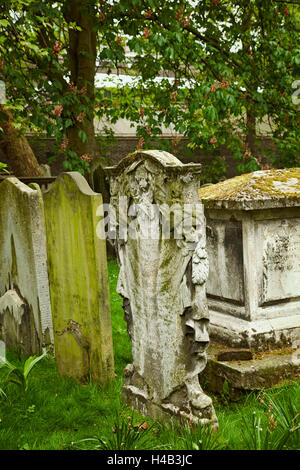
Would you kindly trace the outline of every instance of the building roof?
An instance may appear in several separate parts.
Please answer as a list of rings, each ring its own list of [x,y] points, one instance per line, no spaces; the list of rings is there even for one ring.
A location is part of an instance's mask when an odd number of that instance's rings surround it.
[[[280,207],[291,207],[300,206],[300,168],[289,168],[287,169],[277,169],[257,171],[250,173],[241,175],[216,184],[203,187],[199,189],[199,196],[206,208],[249,210],[264,209]]]

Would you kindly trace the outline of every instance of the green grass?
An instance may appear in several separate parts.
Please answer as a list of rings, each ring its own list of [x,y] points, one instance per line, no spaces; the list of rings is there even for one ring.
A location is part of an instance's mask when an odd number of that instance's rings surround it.
[[[124,367],[131,362],[131,346],[123,318],[122,301],[116,292],[118,269],[116,262],[113,260],[109,262],[109,277],[111,292],[111,309],[115,358],[115,367],[116,377],[109,386],[102,388],[96,384],[81,385],[69,378],[60,378],[54,359],[44,358],[31,371],[27,391],[15,384],[8,384],[5,390],[8,398],[0,397],[0,449],[58,450],[63,449],[147,449],[216,449],[223,448],[236,450],[241,449],[274,448],[299,449],[299,417],[295,418],[300,409],[300,384],[295,382],[268,390],[265,396],[253,392],[243,395],[237,402],[224,404],[214,396],[214,403],[219,422],[219,432],[213,435],[206,429],[195,429],[174,425],[173,429],[151,421],[132,411],[122,403],[121,394]],[[8,359],[16,365],[23,365],[25,360],[20,360],[17,355],[11,352]],[[271,433],[265,429],[271,425],[275,425]],[[280,442],[284,436],[285,442]]]

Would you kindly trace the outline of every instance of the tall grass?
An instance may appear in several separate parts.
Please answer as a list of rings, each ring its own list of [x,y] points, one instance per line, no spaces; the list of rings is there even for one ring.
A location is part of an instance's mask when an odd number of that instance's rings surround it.
[[[108,386],[102,387],[94,383],[82,385],[70,378],[59,376],[55,361],[51,358],[44,358],[30,371],[30,383],[27,390],[12,383],[5,387],[6,398],[0,396],[0,449],[17,449],[54,450],[75,448],[102,449],[122,448],[181,449],[193,450],[212,449],[255,449],[272,448],[299,449],[299,429],[300,385],[296,382],[259,393],[253,392],[246,394],[236,403],[229,403],[225,406],[214,397],[214,404],[219,422],[219,432],[213,435],[209,429],[198,427],[192,429],[188,426],[166,425],[155,423],[131,410],[122,403],[121,394],[124,367],[131,362],[131,346],[123,316],[122,301],[116,292],[118,269],[115,261],[109,261],[109,277],[111,292],[111,307],[116,377]],[[7,359],[22,370],[25,361],[12,352]]]

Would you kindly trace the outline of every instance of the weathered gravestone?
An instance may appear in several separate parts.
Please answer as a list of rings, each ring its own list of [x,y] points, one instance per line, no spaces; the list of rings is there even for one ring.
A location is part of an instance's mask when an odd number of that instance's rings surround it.
[[[104,384],[114,376],[114,367],[107,264],[105,242],[104,237],[97,236],[104,230],[102,198],[100,194],[94,193],[82,175],[75,172],[61,174],[49,191],[44,194],[45,214],[47,233],[47,242],[51,301],[53,318],[56,356],[59,372],[63,375],[71,376],[80,381],[86,382],[90,379]]]
[[[198,375],[206,366],[206,350],[209,344],[208,327],[209,319],[205,291],[205,283],[208,272],[208,262],[205,250],[205,226],[202,207],[197,192],[199,185],[201,166],[196,164],[184,165],[172,155],[161,151],[143,151],[131,155],[123,159],[118,166],[105,169],[110,179],[112,209],[110,213],[110,235],[114,234],[114,224],[116,229],[116,241],[120,271],[117,291],[123,298],[123,306],[132,344],[133,364],[126,366],[123,390],[123,400],[138,411],[155,419],[170,416],[196,423],[200,419],[202,423],[217,423],[212,401],[202,390],[199,384]]]
[[[44,347],[53,345],[53,334],[47,265],[46,242],[43,214],[43,202],[39,188],[31,189],[14,177],[10,177],[0,184],[0,320],[2,332],[2,336],[7,348],[11,347],[19,350],[24,354],[39,354]]]

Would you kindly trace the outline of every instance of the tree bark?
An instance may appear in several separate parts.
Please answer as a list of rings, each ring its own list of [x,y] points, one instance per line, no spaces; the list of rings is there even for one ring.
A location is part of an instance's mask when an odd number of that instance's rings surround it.
[[[246,143],[247,143],[252,155],[256,156],[257,151],[256,144],[256,118],[254,112],[252,111],[247,110],[246,119],[247,117],[247,122],[246,126],[247,130],[246,139]]]
[[[0,104],[0,112],[3,113],[7,116],[7,120],[0,120],[0,127],[4,131],[0,133],[0,146],[6,157],[6,162],[8,165],[10,171],[17,177],[38,177],[43,176],[40,167],[27,139],[24,135],[18,135],[17,131],[13,124],[14,119],[12,113],[2,104]]]
[[[248,100],[246,107],[246,142],[251,154],[255,156],[256,152],[256,148],[255,144],[256,140],[256,115],[255,110]],[[251,16],[253,12],[252,9],[254,8],[249,4],[245,4],[245,7],[243,11],[243,15],[242,30],[245,34],[242,38],[242,44],[244,53],[248,55],[253,54],[250,43],[248,35],[246,33],[249,29],[251,25]],[[252,81],[248,82],[247,91],[249,92],[253,91],[257,91],[257,86],[255,76]]]
[[[86,92],[82,97],[82,103],[85,103],[84,96],[88,97],[90,102],[89,111],[89,116],[85,117],[82,123],[77,121],[78,106],[74,107],[73,116],[73,125],[67,129],[67,134],[70,149],[76,152],[78,156],[86,155],[95,156],[96,146],[94,127],[94,85],[96,66],[96,34],[94,26],[95,17],[93,7],[94,2],[92,1],[85,3],[79,0],[70,0],[66,4],[64,15],[67,22],[74,22],[79,26],[81,30],[69,29],[69,55],[71,75],[71,81],[78,91],[86,88]],[[78,134],[79,130],[83,130],[87,137],[86,143],[82,141]]]

